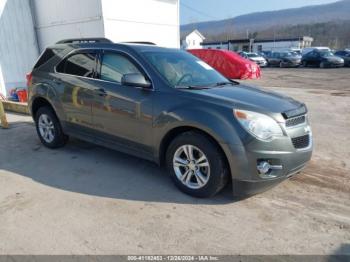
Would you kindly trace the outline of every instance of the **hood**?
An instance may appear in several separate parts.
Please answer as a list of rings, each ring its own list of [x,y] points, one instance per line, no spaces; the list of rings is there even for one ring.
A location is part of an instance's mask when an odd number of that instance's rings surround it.
[[[236,108],[240,108],[248,110],[275,113],[281,113],[293,110],[300,108],[303,104],[289,97],[284,96],[273,92],[264,91],[250,86],[241,85],[233,86],[228,86],[223,87],[219,88],[205,89],[199,91],[199,94],[218,100],[217,103],[224,103],[222,102],[231,103]]]
[[[340,58],[342,57],[332,56],[327,56],[322,58],[325,59],[330,62],[340,63],[344,62],[344,59]]]
[[[256,61],[265,61],[265,58],[261,57],[252,57],[248,59],[251,59],[249,60]]]

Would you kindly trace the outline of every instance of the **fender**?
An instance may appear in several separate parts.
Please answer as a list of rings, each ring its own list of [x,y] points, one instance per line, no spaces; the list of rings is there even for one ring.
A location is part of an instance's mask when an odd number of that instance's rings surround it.
[[[51,105],[55,112],[57,116],[61,121],[61,124],[63,124],[66,117],[61,103],[59,100],[57,93],[54,88],[50,85],[46,83],[40,83],[34,85],[29,88],[29,95],[28,104],[32,117],[34,117],[33,115],[32,108],[33,102],[38,98],[42,98],[44,99]]]

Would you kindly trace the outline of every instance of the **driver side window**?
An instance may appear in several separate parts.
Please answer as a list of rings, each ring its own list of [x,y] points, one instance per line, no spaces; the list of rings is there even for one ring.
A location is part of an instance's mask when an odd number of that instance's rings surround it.
[[[137,73],[142,74],[138,69],[128,58],[123,55],[114,53],[105,53],[103,56],[103,61],[102,59],[100,78],[102,80],[110,81],[118,83],[121,83],[121,80],[124,74]]]

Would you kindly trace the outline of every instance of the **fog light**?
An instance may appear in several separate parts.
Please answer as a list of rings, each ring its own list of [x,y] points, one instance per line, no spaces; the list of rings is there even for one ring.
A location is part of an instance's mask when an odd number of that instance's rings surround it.
[[[257,168],[259,172],[259,173],[264,175],[270,172],[271,168],[271,166],[267,161],[263,161],[259,163],[257,167]]]
[[[272,165],[267,161],[260,161],[257,166],[257,169],[262,178],[267,178],[276,177],[277,175],[278,174],[273,174],[275,173],[271,171],[278,170],[282,170],[283,168],[283,166],[281,165]]]

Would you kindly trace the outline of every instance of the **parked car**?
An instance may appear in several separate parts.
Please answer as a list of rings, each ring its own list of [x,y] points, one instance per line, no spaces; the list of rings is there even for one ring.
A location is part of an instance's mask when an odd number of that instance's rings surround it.
[[[272,52],[268,58],[267,56],[268,65],[271,66],[287,67],[299,67],[301,64],[301,56],[297,55],[296,53],[290,52]]]
[[[255,53],[241,52],[237,53],[242,57],[256,63],[257,64],[261,67],[265,67],[267,66],[267,62],[265,58],[264,57],[259,55]]]
[[[299,172],[311,158],[313,145],[306,106],[302,103],[278,94],[243,85],[227,79],[206,63],[185,51],[163,48],[152,45],[120,43],[116,44],[104,39],[73,39],[62,41],[46,49],[28,76],[29,108],[35,122],[37,133],[42,144],[51,149],[62,147],[67,143],[69,137],[75,137],[165,165],[176,186],[185,193],[198,197],[209,197],[215,195],[231,180],[234,194],[243,197],[263,191]]]
[[[290,52],[296,55],[299,55],[301,58],[302,54],[302,50],[298,48],[292,48],[288,50],[285,50],[289,52]]]
[[[227,78],[230,79],[239,79],[243,80],[248,79],[256,79],[261,77],[261,70],[259,66],[254,62],[250,60],[243,58],[236,53],[231,51],[226,50],[208,49],[193,49],[188,51],[211,66]]]
[[[302,64],[304,67],[311,66],[316,66],[321,68],[332,67],[343,67],[344,65],[344,61],[345,60],[340,57],[336,56],[331,52],[329,51],[325,51],[315,50],[313,51],[308,53],[302,57]]]
[[[328,47],[308,47],[303,49],[301,54],[302,56],[308,53],[316,50],[317,51],[324,51],[322,52],[329,51],[330,53],[331,49]]]
[[[350,50],[342,50],[344,51],[339,51],[335,52],[335,55],[342,58],[343,60],[344,58],[344,65],[346,66],[350,66]]]

